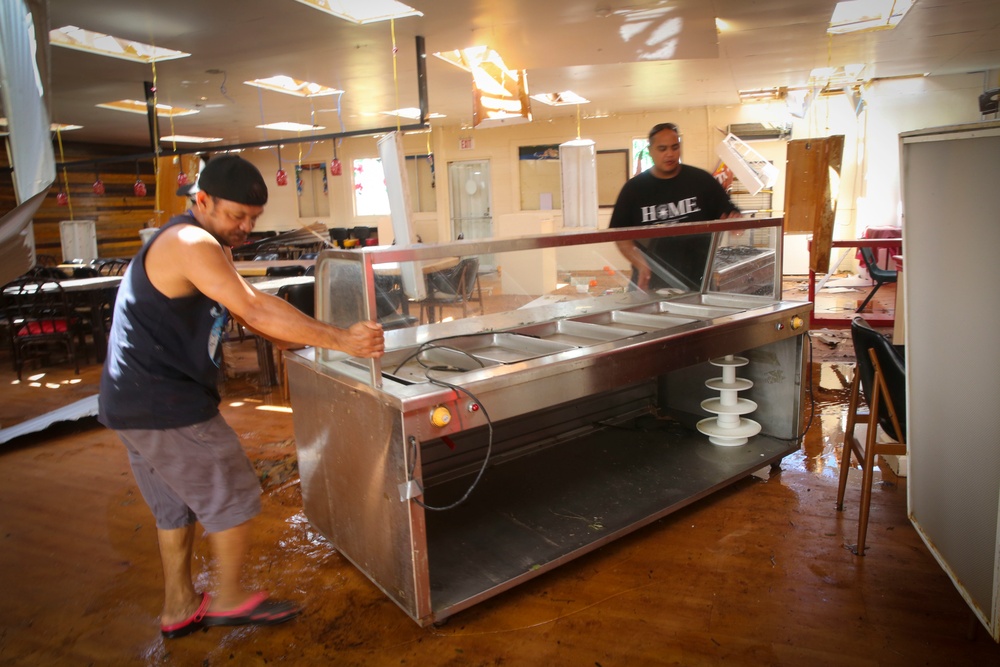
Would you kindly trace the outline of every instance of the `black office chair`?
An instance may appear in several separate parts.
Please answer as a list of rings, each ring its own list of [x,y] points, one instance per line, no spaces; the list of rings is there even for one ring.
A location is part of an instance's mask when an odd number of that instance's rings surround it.
[[[875,285],[861,304],[856,311],[858,313],[862,312],[878,290],[883,284],[896,283],[898,279],[898,272],[894,270],[884,269],[879,266],[876,259],[872,248],[868,247],[861,247],[860,250],[869,275],[875,281]]]
[[[31,358],[47,360],[53,347],[64,348],[68,359],[74,364],[75,372],[79,375],[80,367],[78,354],[86,349],[85,331],[80,319],[74,311],[65,292],[59,282],[50,280],[29,278],[16,280],[4,286],[0,298],[2,302],[0,313],[8,331],[14,369],[20,382],[25,364]]]
[[[399,312],[407,301],[398,277],[381,275],[376,274],[375,279],[377,317],[384,330],[398,329],[417,325],[417,318],[410,315],[406,312]]]
[[[311,317],[314,317],[315,309],[315,283],[311,282],[298,284],[286,285],[279,288],[277,296],[287,301],[301,311]]]
[[[288,266],[275,266],[267,267],[265,271],[265,276],[270,277],[295,277],[304,275],[306,271],[305,267],[301,265],[290,265]]]
[[[852,322],[851,329],[856,358],[856,367],[851,386],[838,490],[837,509],[842,511],[852,454],[856,456],[863,469],[862,492],[859,513],[858,543],[852,550],[857,555],[864,556],[876,456],[881,455],[906,455],[906,380],[905,359],[899,348],[892,345],[888,338],[872,329],[862,317],[856,316]],[[864,422],[867,427],[863,445],[855,433],[856,425]],[[879,427],[892,442],[877,442]],[[862,392],[868,408],[867,412],[859,408],[859,397]]]

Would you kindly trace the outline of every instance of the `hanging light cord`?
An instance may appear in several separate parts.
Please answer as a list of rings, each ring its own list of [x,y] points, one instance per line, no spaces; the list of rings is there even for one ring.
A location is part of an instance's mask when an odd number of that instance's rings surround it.
[[[69,210],[69,215],[71,221],[73,218],[72,200],[70,194],[67,170],[64,165],[62,169],[64,187],[67,199],[67,203]],[[64,150],[61,135],[61,131],[57,125],[56,131],[60,154],[60,163],[65,164]]]
[[[393,81],[394,82],[396,115],[397,123],[397,132],[400,131],[401,123],[401,119],[399,111],[399,88],[397,70],[397,55],[398,49],[396,43],[394,19],[390,19],[392,46]]]

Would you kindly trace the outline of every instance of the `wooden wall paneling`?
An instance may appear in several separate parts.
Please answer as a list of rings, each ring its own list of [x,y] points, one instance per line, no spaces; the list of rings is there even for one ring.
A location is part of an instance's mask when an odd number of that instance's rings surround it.
[[[189,183],[195,181],[198,175],[199,157],[195,155],[183,155],[159,158],[159,163],[157,175],[157,190],[160,194],[160,198],[156,207],[156,217],[154,226],[162,226],[171,218],[184,212],[189,208],[189,201],[187,197],[177,196],[178,178],[182,171],[187,175]]]
[[[65,139],[56,161],[72,165],[64,168],[57,166],[56,181],[34,219],[36,249],[39,254],[48,254],[64,261],[62,254],[59,222],[66,220],[95,220],[98,240],[98,257],[132,257],[141,245],[139,230],[149,225],[155,216],[157,188],[152,159],[130,159],[126,156],[141,155],[145,148],[68,143]],[[138,172],[147,189],[146,197],[137,197],[134,192]],[[65,189],[70,197],[69,206],[58,206],[57,194]],[[98,177],[104,183],[105,193],[101,196],[94,193],[93,186]],[[94,159],[94,164],[85,164],[88,159]],[[118,156],[122,157],[122,161],[113,161]]]

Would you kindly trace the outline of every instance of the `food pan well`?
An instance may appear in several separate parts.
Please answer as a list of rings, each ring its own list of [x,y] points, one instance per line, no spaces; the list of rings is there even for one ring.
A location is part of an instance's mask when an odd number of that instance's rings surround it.
[[[444,346],[427,345],[416,354],[418,348],[408,348],[387,352],[381,359],[382,374],[407,382],[416,383],[428,381],[428,372],[436,379],[443,379],[498,364],[494,361],[476,358],[465,352]]]
[[[533,326],[517,330],[516,333],[554,342],[583,347],[597,344],[603,342],[618,340],[643,333],[641,330],[607,326],[599,324],[567,320],[561,320]]]
[[[493,333],[448,339],[445,344],[449,347],[463,351],[479,359],[501,363],[513,363],[571,349],[577,346],[559,342],[551,341],[513,333]]]

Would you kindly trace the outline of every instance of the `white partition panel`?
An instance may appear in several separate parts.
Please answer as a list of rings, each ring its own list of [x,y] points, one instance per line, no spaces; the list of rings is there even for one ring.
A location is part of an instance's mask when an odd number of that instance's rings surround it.
[[[1000,577],[1000,543],[997,536],[1000,513],[1000,431],[997,412],[1000,407],[1000,262],[996,259],[1000,243],[1000,123],[993,122],[904,133],[901,137],[904,220],[904,264],[909,466],[908,501],[910,518],[922,538],[994,639],[1000,639],[998,584]]]

